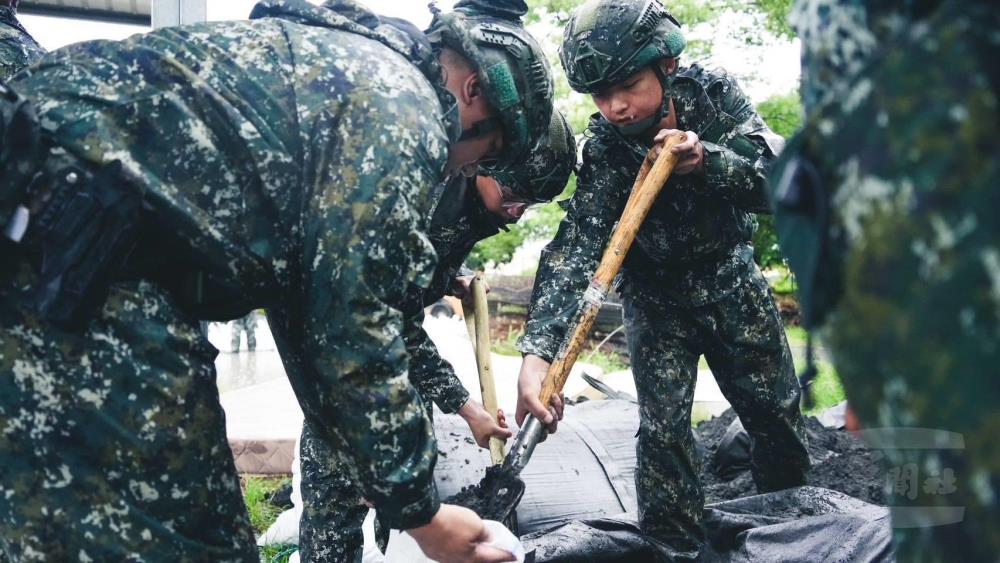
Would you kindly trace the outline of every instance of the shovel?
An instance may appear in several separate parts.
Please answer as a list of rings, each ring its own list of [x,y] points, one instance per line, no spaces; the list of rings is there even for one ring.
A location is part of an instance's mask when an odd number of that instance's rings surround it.
[[[651,207],[676,165],[678,158],[670,149],[685,140],[685,135],[679,134],[666,139],[661,154],[654,162],[651,150],[644,161],[622,214],[589,287],[584,293],[568,338],[549,367],[539,398],[542,404],[548,405],[554,395],[561,393],[572,367],[586,340],[598,313],[609,292],[613,280],[620,270],[622,263]],[[483,518],[504,521],[513,513],[524,494],[525,485],[519,476],[545,432],[544,426],[534,416],[528,415],[502,465],[491,467],[480,484],[468,488],[446,501],[473,509]]]

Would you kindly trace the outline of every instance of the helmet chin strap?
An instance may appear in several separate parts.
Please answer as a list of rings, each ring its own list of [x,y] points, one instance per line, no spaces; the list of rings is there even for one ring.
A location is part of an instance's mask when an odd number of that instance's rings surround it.
[[[626,136],[633,137],[640,135],[669,115],[669,105],[672,92],[672,77],[666,75],[658,63],[651,64],[651,66],[660,83],[662,92],[662,98],[660,107],[655,113],[648,117],[635,123],[616,127],[621,134]]]
[[[478,121],[468,128],[463,130],[457,142],[464,141],[481,137],[497,130],[503,130],[503,124],[499,117],[494,116]]]

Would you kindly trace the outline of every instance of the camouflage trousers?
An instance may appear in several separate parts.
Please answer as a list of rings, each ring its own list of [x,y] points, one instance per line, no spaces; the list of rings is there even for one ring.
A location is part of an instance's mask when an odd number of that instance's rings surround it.
[[[302,563],[319,562],[361,562],[363,553],[364,541],[362,526],[369,509],[363,503],[361,494],[352,480],[341,468],[335,452],[328,443],[317,436],[306,422],[303,426],[300,445],[301,483],[303,510],[299,526],[299,552]]]
[[[141,282],[115,285],[103,309],[83,333],[64,332],[44,323],[22,306],[21,285],[3,271],[0,287],[0,535],[12,561],[258,561],[257,551],[225,433],[224,416],[219,403],[213,361],[216,352],[204,339],[195,320],[182,319],[164,293],[152,284]]]
[[[721,300],[699,307],[686,307],[671,303],[648,290],[625,291],[624,316],[632,368],[638,393],[640,417],[636,477],[640,522],[643,532],[657,546],[665,560],[696,560],[705,536],[700,524],[704,502],[691,424],[691,413],[700,355],[704,355],[724,395],[732,405],[751,437],[751,471],[759,493],[803,485],[809,464],[804,422],[799,409],[800,392],[784,331],[768,285],[756,266],[749,277]]]
[[[335,561],[340,562],[361,562],[364,550],[363,525],[369,509],[363,502],[363,498],[360,491],[342,469],[335,451],[311,430],[309,424],[304,422],[300,443],[301,492],[303,501],[303,510],[299,525],[299,552],[302,563]],[[389,530],[376,519],[375,540],[383,551],[388,541]],[[433,422],[433,408],[430,401],[425,401],[428,416]]]
[[[231,321],[231,343],[233,352],[239,352],[242,334],[246,332],[247,350],[251,352],[255,351],[256,345],[256,327],[257,317],[254,311],[244,317]]]

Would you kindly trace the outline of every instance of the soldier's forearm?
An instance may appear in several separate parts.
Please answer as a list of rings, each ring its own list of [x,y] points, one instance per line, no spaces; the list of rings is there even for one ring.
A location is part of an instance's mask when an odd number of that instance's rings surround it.
[[[706,151],[704,165],[705,187],[708,194],[724,199],[745,210],[757,213],[769,213],[770,209],[765,189],[765,169],[767,162],[762,158],[747,158],[724,146],[706,142]]]

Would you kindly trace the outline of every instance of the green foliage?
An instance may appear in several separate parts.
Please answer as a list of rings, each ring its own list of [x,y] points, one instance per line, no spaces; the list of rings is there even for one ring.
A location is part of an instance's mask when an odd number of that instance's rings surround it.
[[[502,340],[492,342],[492,352],[500,355],[511,356],[520,356],[521,354],[516,348],[516,342],[523,334],[523,329],[515,330],[509,328],[506,337]]]
[[[788,22],[788,16],[794,0],[754,0],[748,3],[764,15],[766,29],[777,36],[789,39],[794,38],[794,33]]]
[[[275,491],[288,482],[288,478],[246,477],[244,481],[244,500],[251,519],[251,523],[257,533],[262,533],[273,523],[282,510],[269,503],[269,498]]]
[[[785,273],[782,277],[773,282],[771,286],[774,293],[780,296],[794,295],[797,291],[797,285],[794,276],[787,267],[783,265],[777,269],[783,269]]]
[[[790,346],[797,346],[802,347],[806,346],[807,340],[807,334],[806,330],[799,326],[786,326],[786,336]]]
[[[583,3],[583,0],[528,0],[529,11],[526,18],[526,23],[530,24],[539,22],[548,17],[554,18],[556,23],[561,27],[567,22],[572,11],[579,5]]]
[[[554,237],[558,226],[565,214],[558,202],[571,196],[576,190],[576,178],[572,175],[563,192],[555,201],[531,210],[528,215],[516,224],[510,226],[509,230],[479,242],[473,249],[465,264],[474,269],[483,269],[489,265],[499,265],[509,262],[518,248],[526,241],[537,240],[549,240]]]
[[[485,269],[489,265],[495,265],[507,263],[511,260],[516,250],[524,243],[527,231],[523,225],[515,225],[509,230],[498,234],[477,243],[466,260],[466,265],[475,270]]]
[[[282,511],[282,509],[271,504],[269,500],[275,491],[289,482],[289,478],[281,477],[255,477],[251,476],[243,478],[243,494],[246,507],[250,517],[252,527],[257,535],[263,533],[275,521]],[[266,563],[284,563],[295,550],[294,546],[266,546],[259,549],[260,559]]]
[[[802,115],[801,105],[797,90],[789,93],[772,97],[758,104],[757,110],[766,123],[778,134],[786,138],[791,137],[801,125]],[[774,267],[785,264],[785,258],[780,250],[773,222],[773,216],[763,214],[757,216],[758,227],[753,236],[753,241],[755,252],[755,259],[762,268]]]
[[[757,105],[758,112],[772,130],[786,139],[792,136],[800,127],[802,123],[802,108],[798,91],[796,90],[782,95],[773,96]]]
[[[806,415],[817,415],[823,411],[845,400],[846,395],[839,377],[834,367],[827,361],[817,361],[818,376],[809,387],[814,401],[813,407],[802,412]]]
[[[758,265],[763,269],[771,268],[785,264],[785,258],[780,249],[778,243],[772,215],[760,214],[756,216],[757,228],[753,234],[752,239],[754,250],[754,258]]]

